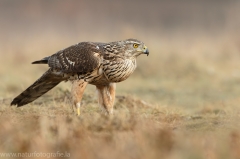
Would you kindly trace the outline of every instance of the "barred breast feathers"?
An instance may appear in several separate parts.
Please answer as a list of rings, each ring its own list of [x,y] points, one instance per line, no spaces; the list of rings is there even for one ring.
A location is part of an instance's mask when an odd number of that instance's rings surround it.
[[[134,58],[132,59],[127,59],[119,61],[108,61],[107,59],[103,65],[103,68],[104,74],[110,83],[111,82],[120,82],[128,78],[134,71],[136,67],[136,59]]]

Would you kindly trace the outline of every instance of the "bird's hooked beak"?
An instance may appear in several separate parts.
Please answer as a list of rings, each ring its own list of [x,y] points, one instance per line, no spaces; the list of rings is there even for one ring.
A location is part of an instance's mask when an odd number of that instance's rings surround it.
[[[144,45],[143,52],[145,55],[146,53],[148,57],[149,54],[149,51],[147,47]]]

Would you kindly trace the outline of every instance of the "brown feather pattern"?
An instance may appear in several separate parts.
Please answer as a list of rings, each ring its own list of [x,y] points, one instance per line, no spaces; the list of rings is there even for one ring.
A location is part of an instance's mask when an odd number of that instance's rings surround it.
[[[22,106],[29,103],[33,101],[50,90],[62,81],[62,77],[61,77],[54,75],[52,71],[50,70],[49,70],[46,72],[35,82],[19,95],[12,101],[11,105],[15,105]]]
[[[62,81],[67,81],[82,80],[85,82],[98,86],[98,88],[102,88],[102,86],[106,86],[111,83],[120,82],[128,78],[132,74],[136,67],[136,57],[144,53],[148,54],[148,51],[145,46],[142,42],[135,39],[127,39],[129,40],[106,43],[82,42],[59,51],[51,56],[43,58],[42,60],[34,61],[33,64],[49,64],[50,69],[44,74],[34,83],[12,101],[11,105],[15,105],[20,106],[24,105],[33,101],[54,87]],[[132,45],[136,43],[140,46],[138,48],[134,48]]]

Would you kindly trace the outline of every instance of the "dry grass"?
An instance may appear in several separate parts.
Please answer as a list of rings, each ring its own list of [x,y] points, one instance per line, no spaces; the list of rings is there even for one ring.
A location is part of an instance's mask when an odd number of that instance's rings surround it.
[[[240,138],[239,122],[240,117],[239,115],[240,109],[229,109],[222,107],[218,108],[210,106],[190,114],[185,112],[183,109],[171,108],[159,105],[150,105],[143,101],[132,97],[122,96],[117,97],[114,115],[110,116],[102,115],[97,105],[97,101],[93,99],[94,94],[86,93],[83,100],[82,114],[79,118],[73,113],[71,107],[68,107],[69,103],[68,98],[69,92],[57,90],[58,94],[56,98],[52,99],[45,97],[41,100],[28,106],[20,108],[9,107],[10,100],[1,100],[0,117],[0,125],[1,129],[0,134],[0,148],[1,152],[57,152],[57,151],[70,153],[71,158],[160,158],[207,158],[211,159],[218,158],[239,158]]]
[[[150,57],[143,56],[139,58],[138,68],[132,77],[117,86],[117,97],[114,115],[109,117],[102,115],[97,103],[94,87],[88,87],[83,99],[82,115],[78,117],[73,113],[69,99],[69,84],[62,84],[34,102],[25,107],[17,108],[8,106],[12,98],[22,91],[46,70],[46,66],[32,66],[28,63],[39,58],[34,54],[20,53],[16,56],[12,54],[5,56],[4,60],[0,59],[1,63],[0,73],[2,73],[0,87],[0,152],[65,152],[69,152],[72,158],[137,158],[149,158],[190,159],[194,158],[215,159],[221,158],[236,159],[240,157],[240,126],[239,85],[240,77],[238,72],[240,59],[231,47],[227,47],[230,57],[224,54],[221,48],[215,47],[210,57],[206,57],[198,46],[193,46],[198,56],[189,56],[181,53],[185,48],[180,49],[176,45],[171,49],[170,45],[165,51],[152,47]],[[178,50],[179,52],[173,54],[171,50]],[[170,54],[156,54],[159,52],[164,52]]]
[[[133,76],[117,86],[117,98],[114,115],[110,117],[102,115],[97,103],[94,87],[88,87],[83,99],[82,115],[78,117],[73,113],[69,99],[69,84],[62,84],[34,102],[25,107],[17,108],[8,106],[12,98],[22,91],[46,70],[46,66],[32,66],[27,64],[39,57],[25,53],[19,53],[16,58],[15,55],[7,55],[1,62],[1,72],[0,111],[0,152],[64,152],[69,152],[72,158],[153,158],[186,159],[199,158],[215,159],[222,158],[235,159],[240,157],[240,127],[239,123],[240,117],[240,93],[238,88],[240,77],[238,73],[240,58],[228,47],[231,56],[226,59],[222,49],[215,47],[214,52],[220,51],[212,58],[206,57],[196,45],[194,50],[200,54],[190,57],[181,53],[185,48],[180,49],[176,46],[172,49],[178,50],[178,53],[171,53],[170,45],[166,50],[158,50],[153,47],[149,57],[142,56],[139,60],[138,68]],[[170,54],[158,54],[157,52],[166,52]]]

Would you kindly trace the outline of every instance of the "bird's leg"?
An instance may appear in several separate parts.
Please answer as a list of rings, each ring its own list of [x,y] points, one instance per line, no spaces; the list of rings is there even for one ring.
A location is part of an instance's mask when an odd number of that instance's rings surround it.
[[[113,112],[113,107],[115,98],[115,94],[116,84],[114,83],[110,83],[109,85],[103,86],[98,85],[96,86],[98,93],[98,101],[100,106],[105,109],[106,113],[108,114],[112,114]]]
[[[109,86],[109,92],[111,97],[111,101],[112,109],[115,101],[115,93],[116,87],[116,83],[110,83]]]
[[[88,83],[83,80],[76,80],[74,81],[73,81],[71,93],[72,95],[72,99],[73,103],[77,109],[77,114],[79,117],[80,113],[80,109],[82,97],[85,89]]]

